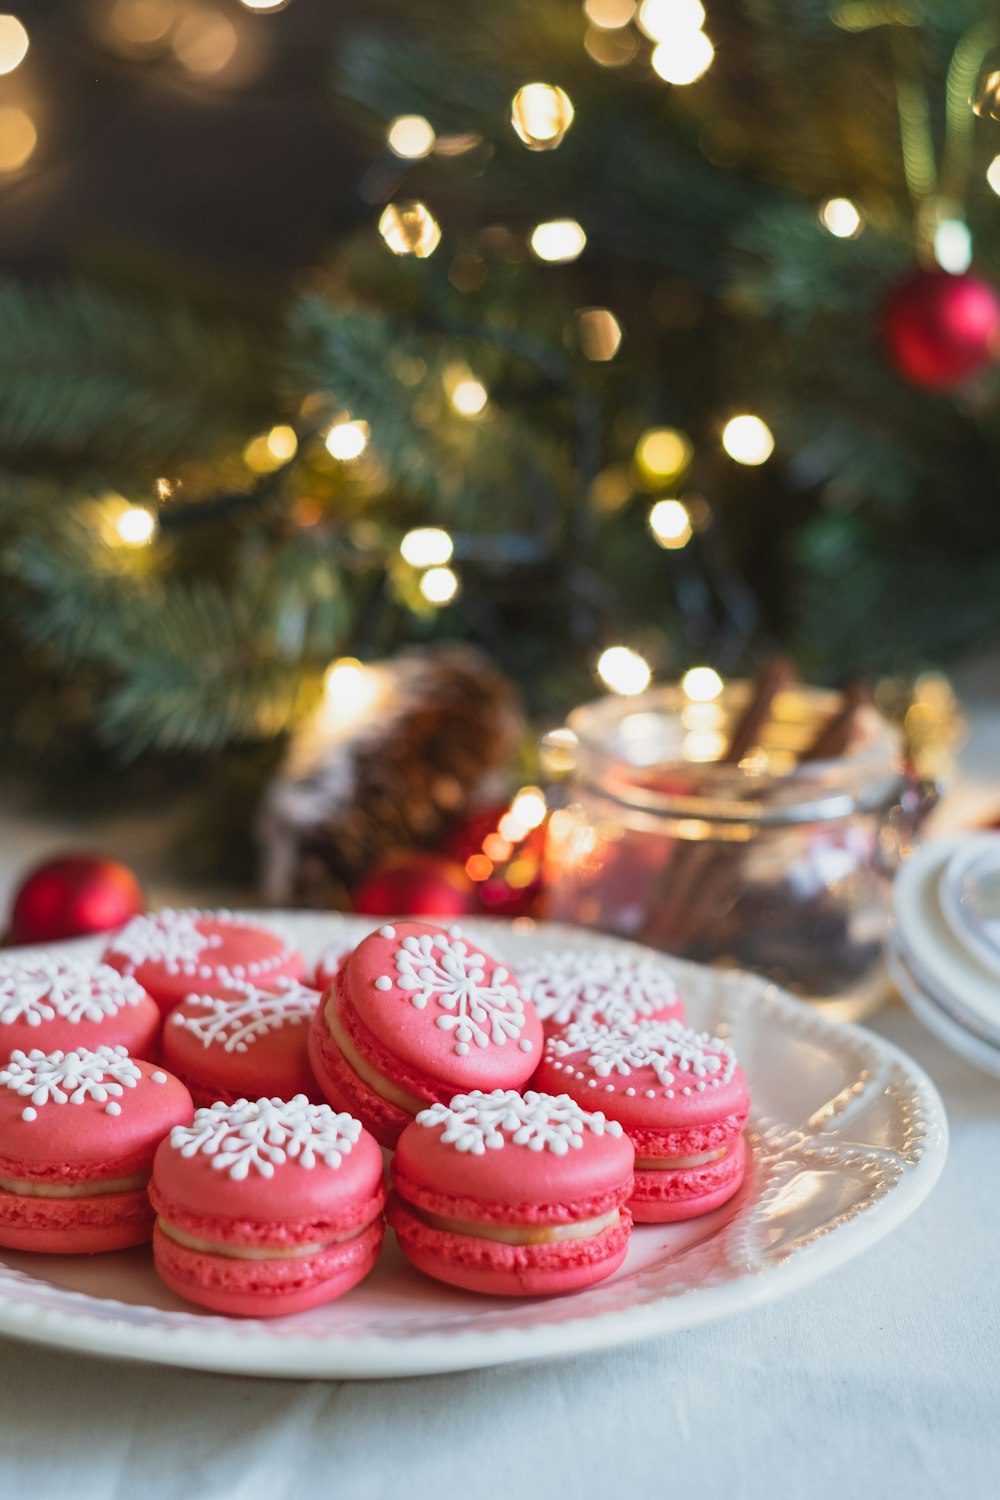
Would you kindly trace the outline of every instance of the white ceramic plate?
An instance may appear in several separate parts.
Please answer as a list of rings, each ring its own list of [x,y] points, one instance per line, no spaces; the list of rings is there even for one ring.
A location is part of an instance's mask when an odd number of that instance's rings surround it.
[[[1000,835],[993,833],[967,836],[948,860],[940,880],[939,895],[943,915],[957,941],[972,952],[995,978],[1000,978]]]
[[[948,1129],[942,1104],[927,1076],[904,1053],[862,1029],[826,1020],[762,979],[667,960],[683,988],[692,1024],[728,1034],[748,1075],[754,1103],[750,1127],[753,1164],[738,1196],[726,1207],[686,1225],[639,1227],[623,1267],[604,1283],[576,1295],[546,1299],[493,1299],[451,1289],[426,1279],[400,1259],[390,1236],[374,1274],[338,1302],[297,1316],[273,1320],[236,1320],[198,1311],[170,1294],[155,1275],[146,1249],[91,1257],[43,1257],[0,1250],[0,1331],[52,1345],[176,1366],[277,1377],[381,1377],[445,1371],[568,1354],[677,1330],[747,1309],[792,1291],[846,1262],[896,1227],[930,1192],[945,1162]],[[591,947],[611,940],[577,930],[518,922],[511,927],[467,921],[468,932],[511,959],[554,945]],[[354,941],[371,925],[335,915],[297,914],[281,918],[311,958],[333,940]]]

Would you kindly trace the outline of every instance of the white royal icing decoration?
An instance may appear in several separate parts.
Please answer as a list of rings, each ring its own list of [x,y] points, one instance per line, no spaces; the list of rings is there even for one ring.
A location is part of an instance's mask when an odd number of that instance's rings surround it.
[[[261,977],[289,958],[292,949],[281,933],[247,915],[226,910],[169,909],[134,917],[114,939],[109,951],[126,959],[133,969],[145,963],[161,963],[168,972],[205,978],[232,976],[252,979]],[[261,929],[280,941],[280,950],[270,956],[230,967],[212,962],[210,950],[221,947],[223,940],[219,933],[207,934],[201,929],[201,923]]]
[[[436,1103],[416,1115],[416,1123],[427,1128],[445,1127],[440,1138],[460,1151],[482,1156],[488,1150],[503,1148],[508,1142],[538,1152],[547,1150],[556,1155],[566,1155],[570,1149],[582,1147],[585,1129],[596,1135],[622,1136],[624,1130],[618,1122],[607,1120],[601,1112],[587,1112],[566,1094],[557,1096],[531,1091],[524,1094],[499,1089],[491,1092],[477,1091],[453,1097],[449,1105]]]
[[[482,1048],[519,1040],[522,1051],[532,1050],[529,1038],[519,1039],[527,1018],[520,992],[503,966],[495,966],[488,984],[485,978],[485,966],[490,960],[451,934],[438,933],[406,937],[393,956],[397,974],[394,981],[383,975],[375,981],[375,987],[384,990],[395,986],[408,993],[411,1005],[422,1010],[433,1000],[445,1013],[435,1017],[437,1027],[454,1032],[454,1051],[460,1055],[468,1054],[471,1042]]]
[[[0,1024],[24,1023],[34,1027],[58,1017],[72,1023],[86,1020],[98,1022],[142,1001],[146,993],[138,983],[106,964],[41,956],[37,957],[12,957],[0,961]]]
[[[631,1077],[633,1070],[650,1069],[667,1092],[679,1074],[689,1074],[715,1088],[729,1081],[737,1064],[732,1048],[719,1038],[691,1030],[678,1021],[647,1021],[614,1027],[594,1022],[573,1022],[562,1035],[549,1039],[548,1051],[556,1069],[566,1066],[557,1059],[586,1052],[589,1066],[598,1079],[611,1079],[613,1093],[617,1077]],[[655,1091],[646,1089],[646,1097],[655,1097]]]
[[[170,1024],[192,1033],[207,1048],[218,1044],[227,1052],[245,1053],[260,1036],[289,1024],[311,1020],[320,998],[317,992],[294,981],[276,981],[274,992],[249,985],[234,986],[231,994],[223,996],[187,995],[183,1008],[198,1007],[205,1014],[191,1015],[174,1010]]]
[[[521,990],[533,1003],[542,1021],[560,1026],[598,1018],[607,1025],[635,1022],[677,1004],[679,997],[675,983],[665,965],[653,959],[635,959],[614,950],[567,949],[546,952],[521,964],[517,970]]]
[[[32,1106],[81,1104],[88,1099],[103,1103],[122,1097],[127,1088],[135,1088],[142,1078],[141,1071],[122,1046],[101,1046],[93,1050],[82,1048],[66,1052],[58,1050],[48,1055],[34,1048],[28,1054],[16,1049],[6,1064],[0,1068],[0,1085],[29,1100]],[[35,1112],[26,1110],[21,1115],[26,1120],[35,1118]]]
[[[227,1172],[232,1179],[242,1181],[253,1171],[267,1179],[273,1176],[276,1168],[290,1161],[307,1170],[321,1164],[337,1169],[361,1137],[362,1125],[347,1113],[336,1113],[327,1105],[314,1105],[301,1093],[288,1101],[277,1099],[239,1100],[231,1106],[220,1102],[196,1111],[191,1126],[175,1126],[170,1135],[171,1146],[187,1159],[200,1153],[210,1158],[213,1169]]]

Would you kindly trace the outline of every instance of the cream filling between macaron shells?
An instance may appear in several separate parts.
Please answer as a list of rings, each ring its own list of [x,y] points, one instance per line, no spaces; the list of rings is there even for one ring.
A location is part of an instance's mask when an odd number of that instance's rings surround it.
[[[0,1177],[0,1190],[15,1196],[48,1199],[68,1199],[87,1198],[131,1192],[145,1187],[149,1180],[149,1173],[138,1173],[130,1176],[84,1183],[65,1184],[30,1181]]]
[[[620,1222],[620,1213],[617,1208],[602,1216],[566,1224],[536,1225],[510,1225],[490,1224],[451,1218],[425,1211],[404,1198],[406,1209],[427,1226],[450,1233],[512,1245],[538,1245],[591,1238]]]
[[[324,1014],[334,1042],[351,1069],[382,1098],[414,1116],[427,1107],[428,1101],[410,1094],[389,1080],[363,1058],[342,1027],[331,1000],[326,1006]]]
[[[323,1240],[296,1246],[241,1246],[204,1239],[188,1233],[161,1216],[157,1218],[157,1225],[166,1236],[182,1247],[196,1252],[210,1254],[238,1260],[261,1261],[300,1259],[318,1254],[334,1245],[345,1244],[357,1239],[367,1231],[376,1220],[372,1220],[359,1229]]]
[[[698,1154],[674,1157],[636,1157],[634,1169],[646,1171],[687,1169],[698,1167],[720,1159],[726,1155],[729,1149],[729,1144],[716,1150]]]

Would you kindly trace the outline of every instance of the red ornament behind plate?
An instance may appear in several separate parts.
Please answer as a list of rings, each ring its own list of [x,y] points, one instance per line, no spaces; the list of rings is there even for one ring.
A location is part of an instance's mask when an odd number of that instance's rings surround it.
[[[968,273],[954,275],[941,271],[918,271],[906,279],[891,295],[884,311],[883,334],[888,359],[899,374],[910,383],[932,390],[949,391],[988,368],[1000,352],[1000,296],[988,282]]]
[[[145,909],[143,891],[134,873],[124,864],[100,855],[74,854],[55,858],[35,868],[27,877],[17,893],[10,921],[10,940],[14,945],[43,943],[104,932],[117,928]]]

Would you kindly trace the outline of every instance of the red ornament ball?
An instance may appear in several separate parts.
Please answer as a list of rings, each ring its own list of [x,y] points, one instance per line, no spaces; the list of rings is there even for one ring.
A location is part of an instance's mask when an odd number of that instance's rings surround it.
[[[990,284],[969,273],[955,275],[940,271],[919,271],[909,276],[891,295],[884,311],[883,334],[887,356],[898,373],[910,383],[930,390],[949,391],[987,368],[1000,352],[1000,296]]]
[[[417,851],[404,851],[388,856],[358,885],[353,894],[353,907],[357,913],[373,917],[400,916],[452,917],[473,914],[478,908],[476,893],[463,868],[451,860],[432,853]]]
[[[143,891],[134,873],[123,863],[98,855],[76,854],[52,859],[33,870],[23,882],[16,896],[10,922],[10,940],[14,945],[42,943],[105,932],[117,928],[146,908]]]

